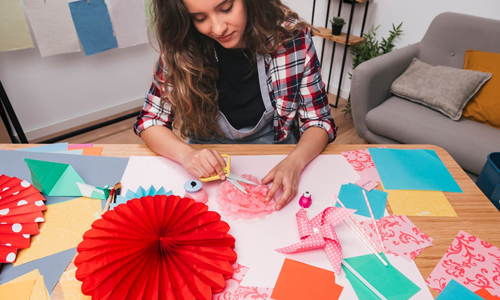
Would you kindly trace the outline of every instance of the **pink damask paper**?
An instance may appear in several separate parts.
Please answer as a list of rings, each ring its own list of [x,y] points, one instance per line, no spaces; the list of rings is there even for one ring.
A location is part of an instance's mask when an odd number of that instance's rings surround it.
[[[212,300],[238,300],[242,299],[261,300],[265,300],[269,299],[273,289],[272,288],[250,287],[240,286],[241,282],[250,268],[243,266],[238,263],[234,263],[233,266],[234,271],[232,277],[226,280],[226,286],[224,290],[219,293],[213,294]]]
[[[377,170],[368,149],[362,150],[355,150],[342,152],[342,154],[348,162],[361,177],[355,184],[369,191],[376,187],[381,179],[380,178]]]
[[[384,217],[377,221],[377,224],[387,253],[392,254],[396,256],[400,256],[409,261],[413,260],[421,252],[427,247],[432,246],[432,239],[424,233],[419,230],[406,216],[393,215],[391,216]],[[375,243],[379,244],[378,236],[376,235],[374,226],[372,222],[361,222],[361,224],[365,230]]]
[[[426,282],[428,286],[439,292],[443,290],[449,281],[453,279],[473,291],[484,288],[493,295],[500,296],[500,249],[464,231],[460,231],[443,257],[427,279]]]

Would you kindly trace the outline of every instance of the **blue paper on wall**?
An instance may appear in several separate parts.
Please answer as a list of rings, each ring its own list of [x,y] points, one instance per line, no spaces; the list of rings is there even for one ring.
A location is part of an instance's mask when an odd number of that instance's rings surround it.
[[[366,217],[371,218],[371,216],[363,194],[362,193],[363,189],[357,185],[352,183],[347,184],[342,185],[338,196],[342,203],[348,208],[352,209],[356,209],[355,214],[361,215]],[[374,215],[374,218],[378,220],[384,216],[385,209],[387,200],[387,192],[376,190],[374,189],[370,191],[365,191]],[[335,206],[340,207],[340,203],[336,203]]]
[[[114,35],[110,17],[106,3],[102,0],[90,0],[88,3],[87,0],[82,0],[74,2],[70,2],[69,5],[75,27],[86,56],[90,56],[98,53],[118,47],[117,39]]]
[[[463,192],[434,150],[418,149],[400,149],[378,148],[370,148],[369,150],[385,189],[388,190],[427,190],[432,191],[455,192]]]

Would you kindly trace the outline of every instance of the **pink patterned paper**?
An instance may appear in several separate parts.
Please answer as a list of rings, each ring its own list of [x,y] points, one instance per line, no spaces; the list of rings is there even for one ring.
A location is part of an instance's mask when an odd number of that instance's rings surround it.
[[[411,261],[427,247],[432,246],[432,239],[421,231],[405,216],[392,215],[380,219],[377,222],[382,239],[388,253],[405,258],[406,260]],[[375,243],[379,245],[379,240],[372,222],[361,222],[361,224],[365,230]]]
[[[320,248],[324,248],[328,257],[331,262],[336,273],[340,272],[340,267],[342,259],[342,249],[337,237],[334,226],[341,222],[347,217],[353,214],[354,210],[335,207],[328,207],[326,209],[311,220],[308,219],[306,211],[302,208],[296,215],[299,233],[301,241],[300,242],[287,247],[276,249],[276,251],[283,253],[292,253]]]
[[[355,184],[369,191],[376,187],[381,179],[380,178],[377,170],[368,149],[362,150],[355,150],[342,152],[342,154],[348,162],[361,177]]]
[[[460,231],[443,257],[427,279],[426,282],[428,286],[439,292],[443,290],[449,281],[453,279],[473,291],[484,288],[493,295],[500,296],[500,249],[464,231]]]
[[[273,289],[271,288],[252,287],[240,286],[241,282],[250,268],[243,266],[238,263],[234,263],[233,266],[234,271],[232,277],[226,280],[226,285],[224,290],[219,293],[213,294],[212,300],[237,300],[242,299],[261,300],[265,300],[269,299]]]

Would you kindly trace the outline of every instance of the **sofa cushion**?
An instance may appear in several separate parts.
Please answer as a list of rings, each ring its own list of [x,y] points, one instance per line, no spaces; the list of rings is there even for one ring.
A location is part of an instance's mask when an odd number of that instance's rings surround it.
[[[466,106],[463,112],[463,116],[465,117],[500,129],[500,53],[496,53],[471,50],[467,50],[465,56],[464,69],[473,70],[491,73],[493,74],[491,79],[487,82],[469,102]]]
[[[414,58],[412,62],[405,72],[392,83],[390,90],[394,94],[414,102],[422,104],[440,112],[453,120],[459,120],[462,114],[463,108],[472,97],[481,87],[485,82],[491,78],[491,73],[486,73],[477,71],[465,70],[444,66],[432,66]]]
[[[407,144],[431,144],[439,146],[447,150],[462,168],[478,176],[487,158],[487,154],[500,150],[500,130],[477,122],[462,118],[458,121],[453,121],[440,113],[424,106],[393,96],[380,105],[369,111],[366,117],[366,124],[369,130],[384,137]]]

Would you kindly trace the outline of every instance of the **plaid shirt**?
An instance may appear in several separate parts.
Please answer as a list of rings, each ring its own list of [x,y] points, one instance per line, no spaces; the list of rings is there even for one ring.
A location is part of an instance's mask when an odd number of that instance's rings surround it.
[[[274,53],[264,55],[267,78],[267,85],[271,102],[274,108],[274,141],[281,141],[285,139],[294,125],[294,119],[297,112],[303,125],[299,128],[301,134],[308,128],[313,126],[320,127],[326,130],[329,136],[329,143],[336,138],[335,124],[330,112],[328,100],[321,77],[321,72],[314,45],[308,28],[304,28],[294,40],[279,46],[278,50]],[[144,106],[134,126],[135,134],[140,135],[143,130],[153,125],[162,125],[171,129],[174,116],[172,106],[167,100],[163,106],[160,105],[160,96],[164,92],[163,88],[165,75],[163,66],[160,59],[157,67],[156,76],[158,80],[154,80],[146,97]],[[266,46],[271,47],[274,39],[270,38],[266,42]],[[174,88],[169,85],[169,89]]]

